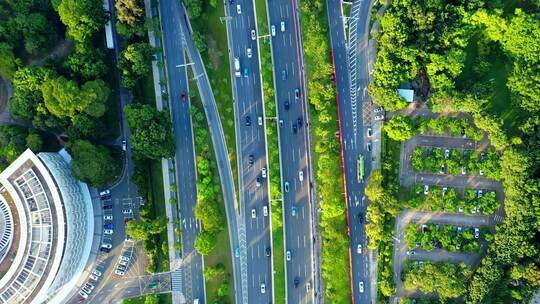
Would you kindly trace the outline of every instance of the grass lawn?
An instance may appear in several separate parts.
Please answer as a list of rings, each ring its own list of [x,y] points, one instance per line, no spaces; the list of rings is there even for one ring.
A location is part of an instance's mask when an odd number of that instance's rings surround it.
[[[212,8],[207,1],[203,5],[204,11],[202,16],[197,19],[191,20],[195,31],[199,31],[205,37],[208,50],[201,54],[208,74],[217,105],[229,154],[234,182],[238,186],[238,178],[234,121],[234,115],[231,83],[226,30],[225,24],[220,22],[220,17],[224,16],[223,6],[220,2],[216,8]],[[235,187],[236,191],[238,197],[238,187]]]
[[[157,295],[159,304],[172,304],[172,294],[170,293],[162,293],[164,294],[159,294]],[[125,299],[121,302],[124,304],[144,304],[145,302],[146,296],[142,296],[140,297],[133,298],[127,299]]]
[[[279,157],[279,147],[276,120],[266,122],[268,153],[268,166],[270,182],[270,197],[274,199],[271,203],[272,229],[272,236],[274,280],[274,298],[276,303],[285,303],[285,278],[284,251],[282,215],[282,202],[274,200],[282,197],[280,188],[281,184]],[[264,97],[265,115],[268,117],[276,117],[276,104],[273,80],[273,68],[271,56],[271,48],[269,39],[261,39],[259,42],[260,49],[262,81]],[[259,37],[269,33],[265,0],[255,0],[256,7],[258,30]]]

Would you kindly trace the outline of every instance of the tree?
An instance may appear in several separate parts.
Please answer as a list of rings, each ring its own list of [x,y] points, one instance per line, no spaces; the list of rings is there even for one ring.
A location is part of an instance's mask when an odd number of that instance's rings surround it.
[[[86,82],[80,89],[75,81],[66,79],[62,75],[60,77],[48,80],[43,83],[41,88],[46,108],[54,115],[60,118],[74,117],[79,113],[85,113],[94,117],[100,117],[105,113],[106,105],[110,92],[104,81],[100,79]]]
[[[67,27],[67,34],[73,39],[78,42],[89,42],[93,35],[97,32],[102,30],[107,20],[102,2],[90,0],[56,0],[58,4],[56,8],[59,14],[61,20]]]
[[[26,138],[26,146],[35,153],[41,151],[43,144],[43,140],[39,133],[30,133]]]
[[[127,88],[133,88],[138,80],[147,75],[151,70],[151,64],[154,59],[155,51],[152,46],[147,43],[135,43],[129,45],[122,53],[118,63],[118,67],[122,72],[122,79],[123,85]]]
[[[467,266],[463,265],[457,266],[447,262],[434,263],[434,262],[425,261],[423,265],[418,267],[410,267],[405,273],[404,287],[408,289],[414,289],[418,288],[421,292],[426,293],[436,292],[438,296],[442,299],[456,298],[465,294],[466,288],[464,277],[464,271]]]
[[[386,88],[378,86],[374,84],[371,84],[368,89],[370,96],[379,104],[389,111],[396,111],[405,108],[407,105],[406,101],[397,93],[396,89],[392,88]]]
[[[195,247],[198,252],[202,255],[208,255],[215,248],[217,241],[216,235],[214,233],[206,231],[203,230],[203,231],[199,233],[196,237],[195,242]]]
[[[410,138],[414,135],[414,130],[412,120],[408,117],[400,115],[394,115],[390,120],[384,127],[384,129],[389,137],[390,138],[397,141],[404,141]]]
[[[79,77],[82,79],[87,80],[99,78],[103,76],[107,72],[108,68],[104,61],[104,56],[102,52],[98,49],[88,46],[81,46],[81,44],[78,44],[74,53],[70,54],[64,64],[66,68],[67,68],[71,71],[73,76]]]
[[[159,302],[158,298],[156,294],[147,294],[145,298],[144,304],[159,304]]]
[[[120,168],[118,160],[115,160],[109,150],[103,146],[99,145],[95,145],[88,141],[84,140],[78,140],[68,145],[68,149],[72,155],[71,170],[75,177],[87,183],[93,187],[99,188],[104,187],[109,183],[115,180],[120,174]]]
[[[116,13],[117,11],[117,17],[119,22],[124,23],[132,27],[141,22],[144,15],[143,3],[139,0],[117,0],[115,3]]]
[[[8,44],[4,42],[0,42],[0,77],[7,79],[11,79],[16,70],[17,65],[16,64],[16,60],[15,56],[13,52],[13,47]]]
[[[175,150],[174,140],[172,134],[172,126],[169,118],[166,112],[160,111],[148,105],[130,104],[124,108],[128,125],[131,131],[130,141],[133,149],[136,153],[148,158],[153,159],[169,158],[174,156]]]

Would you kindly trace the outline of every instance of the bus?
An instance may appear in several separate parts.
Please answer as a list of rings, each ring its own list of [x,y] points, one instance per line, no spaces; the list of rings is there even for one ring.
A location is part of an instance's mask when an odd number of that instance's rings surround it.
[[[360,154],[357,161],[357,175],[358,181],[359,183],[363,182],[364,176],[364,169],[365,171],[364,164],[364,156],[361,154]]]

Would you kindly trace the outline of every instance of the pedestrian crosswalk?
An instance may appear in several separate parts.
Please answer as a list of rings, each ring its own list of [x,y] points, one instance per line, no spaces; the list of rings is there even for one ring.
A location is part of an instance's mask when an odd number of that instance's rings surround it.
[[[503,217],[503,216],[496,214],[494,217],[494,222],[497,223],[497,224],[502,222],[504,218]]]
[[[171,288],[173,292],[177,291],[178,292],[182,292],[182,279],[183,281],[182,270],[180,269],[173,271],[171,277]]]

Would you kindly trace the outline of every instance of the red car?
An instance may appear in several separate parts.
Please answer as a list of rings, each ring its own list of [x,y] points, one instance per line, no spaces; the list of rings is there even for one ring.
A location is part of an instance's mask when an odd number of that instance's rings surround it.
[[[184,90],[181,95],[182,101],[182,102],[186,102],[186,93]]]

